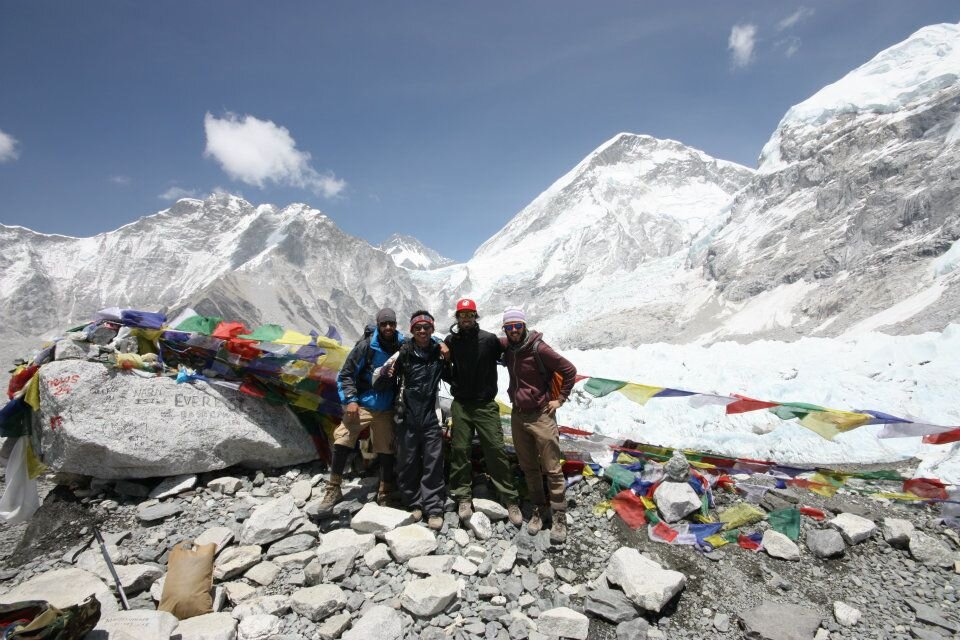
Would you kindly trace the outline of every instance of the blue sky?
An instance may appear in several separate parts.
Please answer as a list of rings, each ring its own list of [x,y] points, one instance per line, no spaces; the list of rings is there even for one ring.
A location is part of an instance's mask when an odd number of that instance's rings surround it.
[[[409,233],[453,259],[465,259],[534,197],[603,142],[622,130],[676,139],[715,156],[753,166],[761,148],[787,109],[926,24],[960,21],[957,1],[715,2],[566,1],[443,3],[405,2],[61,2],[0,0],[0,221],[51,233],[94,235],[167,207],[177,193],[206,194],[217,188],[240,194],[254,203],[306,202],[328,213],[345,231],[378,243],[393,232]]]

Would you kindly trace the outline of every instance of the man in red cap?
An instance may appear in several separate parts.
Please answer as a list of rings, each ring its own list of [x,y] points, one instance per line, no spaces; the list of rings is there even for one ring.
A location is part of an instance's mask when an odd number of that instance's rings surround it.
[[[449,348],[452,365],[451,390],[454,399],[451,410],[453,419],[449,486],[451,495],[459,503],[458,514],[462,520],[468,520],[473,513],[472,502],[472,473],[470,454],[474,433],[479,437],[488,472],[503,504],[507,507],[510,521],[516,526],[522,525],[522,514],[517,504],[518,496],[505,450],[498,405],[495,400],[498,379],[497,364],[503,353],[503,346],[494,334],[479,329],[476,302],[465,297],[457,302],[455,317],[457,321],[444,341]]]

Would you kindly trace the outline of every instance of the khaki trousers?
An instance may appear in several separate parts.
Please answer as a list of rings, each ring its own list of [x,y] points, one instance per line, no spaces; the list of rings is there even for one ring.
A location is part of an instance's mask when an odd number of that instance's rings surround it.
[[[514,410],[511,415],[511,425],[513,441],[520,467],[524,474],[530,500],[536,506],[546,506],[547,498],[544,491],[543,475],[547,476],[550,504],[554,510],[565,510],[566,502],[564,498],[565,480],[562,471],[558,427],[554,417],[549,413],[535,412],[523,412]]]
[[[348,447],[352,449],[355,445],[359,435],[363,430],[369,427],[370,431],[370,445],[373,453],[393,454],[395,450],[393,426],[393,411],[371,411],[360,407],[358,419],[349,421],[345,413],[343,420],[334,432],[334,444]]]

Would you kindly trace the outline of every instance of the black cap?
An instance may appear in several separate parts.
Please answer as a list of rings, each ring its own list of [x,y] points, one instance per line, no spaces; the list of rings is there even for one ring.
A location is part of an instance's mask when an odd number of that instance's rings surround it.
[[[396,314],[393,309],[388,308],[384,308],[377,312],[376,321],[378,325],[384,322],[390,322],[397,323],[397,318]]]

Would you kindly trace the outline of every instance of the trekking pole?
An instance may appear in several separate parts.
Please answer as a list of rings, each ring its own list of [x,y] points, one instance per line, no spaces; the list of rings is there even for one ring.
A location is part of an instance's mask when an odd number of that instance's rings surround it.
[[[124,610],[129,610],[130,608],[120,580],[107,550],[105,542],[98,528],[94,524],[93,529],[95,538],[99,544],[102,555],[115,583],[122,606]]]

